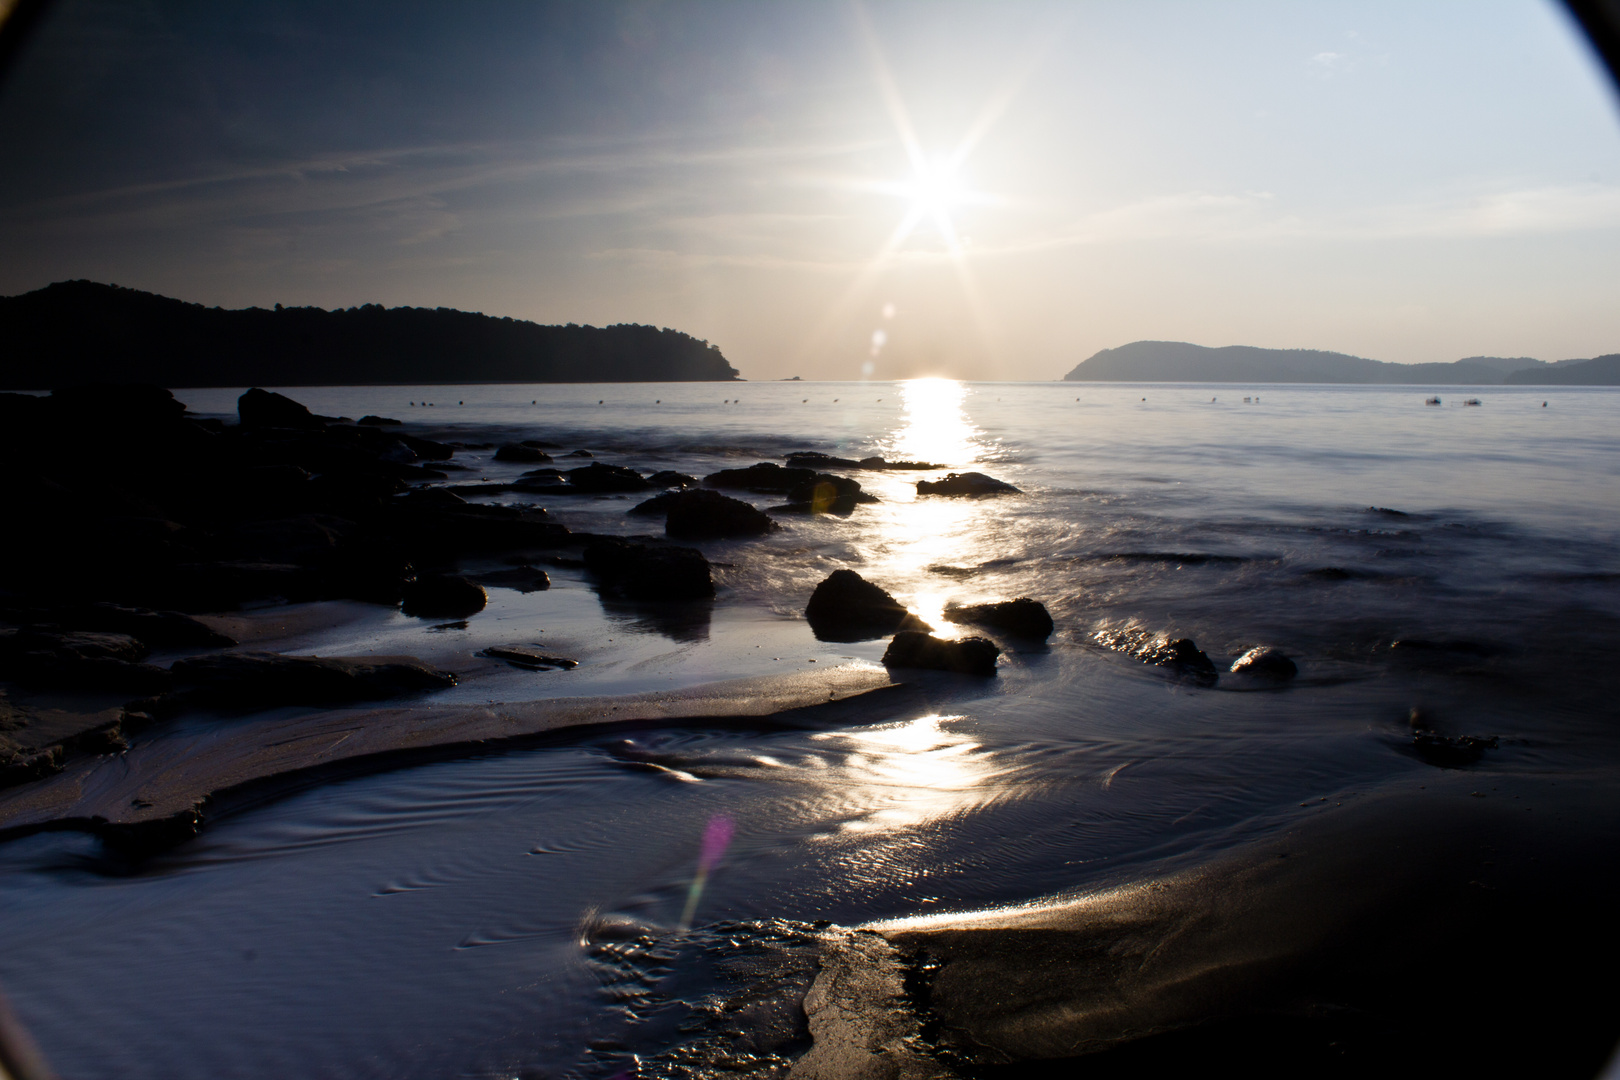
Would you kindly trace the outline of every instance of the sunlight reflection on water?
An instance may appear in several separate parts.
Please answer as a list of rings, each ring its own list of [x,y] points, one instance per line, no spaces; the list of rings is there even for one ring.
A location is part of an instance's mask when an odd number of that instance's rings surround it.
[[[841,833],[887,833],[919,827],[955,815],[994,797],[995,783],[1004,771],[977,742],[952,726],[963,717],[932,715],[897,724],[815,734],[812,738],[845,755],[830,777],[829,798],[843,806],[844,816],[837,829]]]

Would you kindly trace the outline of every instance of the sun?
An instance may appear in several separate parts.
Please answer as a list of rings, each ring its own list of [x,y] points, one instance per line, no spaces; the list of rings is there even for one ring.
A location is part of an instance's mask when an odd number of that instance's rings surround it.
[[[948,162],[937,160],[921,163],[915,168],[913,178],[899,185],[899,192],[910,204],[910,213],[918,218],[947,219],[952,207],[968,201],[969,193],[960,183]]]

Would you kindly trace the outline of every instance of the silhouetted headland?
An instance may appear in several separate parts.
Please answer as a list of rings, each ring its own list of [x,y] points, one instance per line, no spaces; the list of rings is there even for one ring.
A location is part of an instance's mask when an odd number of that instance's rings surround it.
[[[1331,351],[1233,346],[1214,348],[1181,342],[1139,341],[1100,351],[1078,365],[1064,377],[1066,381],[1372,384],[1460,385],[1525,384],[1592,385],[1620,385],[1620,353],[1588,360],[1539,361],[1532,358],[1470,357],[1449,363],[1399,364],[1368,359]]]
[[[172,387],[355,385],[559,382],[730,381],[740,378],[718,347],[676,330],[628,323],[606,327],[545,325],[446,308],[385,308],[376,304],[329,311],[318,307],[226,310],[131,289],[76,279],[0,300],[0,330],[7,345],[0,366],[0,388],[41,389],[105,382],[143,382]]]

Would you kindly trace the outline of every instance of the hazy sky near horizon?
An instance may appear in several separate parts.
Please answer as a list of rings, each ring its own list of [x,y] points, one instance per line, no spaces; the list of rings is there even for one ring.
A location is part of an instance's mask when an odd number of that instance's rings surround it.
[[[675,327],[716,343],[747,378],[1058,377],[1093,352],[1141,338],[1334,350],[1404,363],[1493,354],[1555,359],[1620,351],[1620,109],[1610,85],[1562,8],[1544,0],[1125,2],[620,2],[417,4],[57,1],[0,96],[0,294],[74,277],[110,281],[214,305],[439,305],[549,322],[641,322]]]

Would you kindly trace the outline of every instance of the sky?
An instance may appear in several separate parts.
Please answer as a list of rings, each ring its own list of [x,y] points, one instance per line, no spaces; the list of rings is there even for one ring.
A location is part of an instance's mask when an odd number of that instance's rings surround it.
[[[57,0],[0,93],[0,295],[80,277],[215,305],[445,306],[543,322],[668,325],[717,344],[745,377],[1054,379],[1096,351],[1143,339],[1335,350],[1395,362],[1448,361],[1475,354],[1560,359],[1620,351],[1620,100],[1563,8],[1543,0],[1132,0],[747,3],[743,0],[459,4]]]

